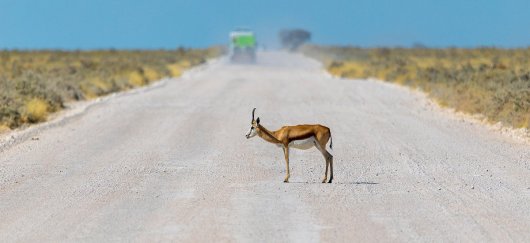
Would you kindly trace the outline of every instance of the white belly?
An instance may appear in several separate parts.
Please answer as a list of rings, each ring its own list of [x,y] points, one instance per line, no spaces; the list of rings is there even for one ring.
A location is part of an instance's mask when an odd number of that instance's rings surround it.
[[[313,137],[308,138],[303,140],[296,140],[289,143],[289,148],[293,148],[297,149],[306,150],[311,148],[315,146],[315,138]]]

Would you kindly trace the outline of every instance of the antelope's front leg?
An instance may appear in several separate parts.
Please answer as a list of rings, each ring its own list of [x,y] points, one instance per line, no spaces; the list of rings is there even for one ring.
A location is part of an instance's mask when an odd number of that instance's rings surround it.
[[[322,183],[326,183],[327,179],[328,170],[329,162],[327,158],[324,160],[326,161],[325,172],[324,179],[323,177]]]
[[[288,183],[289,177],[290,177],[289,162],[289,148],[288,146],[284,146],[284,152],[286,164],[286,176],[284,180],[284,183]]]

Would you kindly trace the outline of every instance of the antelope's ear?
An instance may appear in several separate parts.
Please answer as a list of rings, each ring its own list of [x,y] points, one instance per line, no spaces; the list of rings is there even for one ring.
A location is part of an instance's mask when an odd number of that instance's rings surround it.
[[[260,118],[258,117],[256,121],[257,124],[261,123],[260,122]]]

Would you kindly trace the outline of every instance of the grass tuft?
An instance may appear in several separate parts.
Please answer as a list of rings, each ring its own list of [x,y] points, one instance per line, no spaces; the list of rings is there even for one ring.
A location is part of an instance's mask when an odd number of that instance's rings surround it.
[[[28,122],[33,123],[45,121],[47,117],[48,113],[48,105],[46,101],[37,98],[33,98],[26,103],[25,108],[25,114],[24,119],[27,119]]]

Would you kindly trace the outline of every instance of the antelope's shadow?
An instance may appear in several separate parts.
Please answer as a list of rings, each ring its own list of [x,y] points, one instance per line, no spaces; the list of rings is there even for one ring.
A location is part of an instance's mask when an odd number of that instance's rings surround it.
[[[289,183],[304,184],[330,184],[349,185],[377,185],[380,183],[376,182],[364,181],[346,182],[337,182],[327,183],[323,183],[319,181],[289,181]]]

